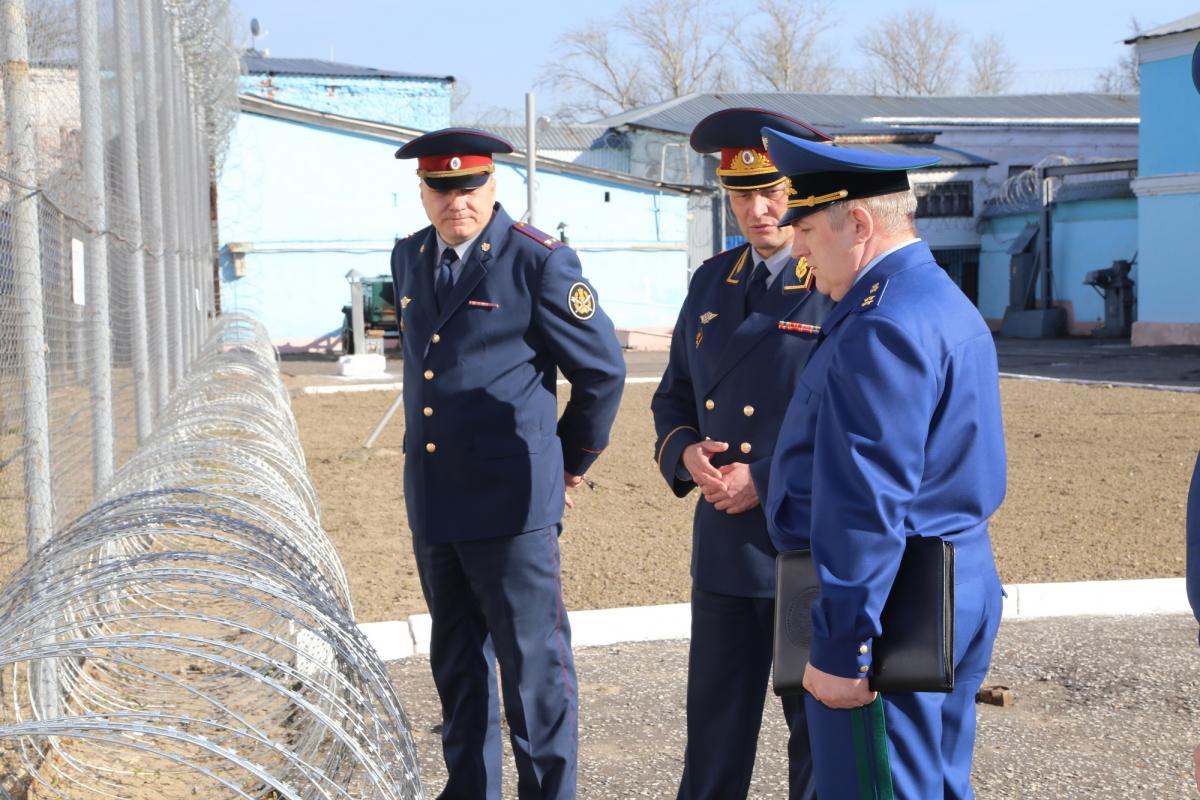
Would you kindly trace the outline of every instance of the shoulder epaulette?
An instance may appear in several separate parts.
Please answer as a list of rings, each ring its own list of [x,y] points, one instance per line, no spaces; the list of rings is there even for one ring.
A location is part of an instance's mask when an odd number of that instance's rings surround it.
[[[731,253],[747,245],[746,243],[742,243],[718,253],[701,262],[703,264],[718,259]]]
[[[534,227],[522,222],[514,222],[512,228],[551,250],[564,246],[562,242],[554,237]]]
[[[887,284],[885,280],[882,284],[879,282],[873,282],[868,293],[859,303],[855,311],[861,313],[875,308],[881,304]]]

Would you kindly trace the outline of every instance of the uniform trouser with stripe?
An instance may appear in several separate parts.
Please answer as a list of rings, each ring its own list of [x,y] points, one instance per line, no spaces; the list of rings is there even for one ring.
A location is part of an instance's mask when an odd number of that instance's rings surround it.
[[[822,800],[928,800],[935,798],[966,800],[973,797],[970,774],[976,726],[975,696],[986,675],[1002,611],[1002,590],[989,554],[986,568],[978,570],[960,569],[969,565],[961,564],[955,586],[955,687],[952,693],[882,694],[873,705],[848,711],[829,709],[806,695],[806,709],[811,739],[818,797]]]
[[[430,663],[443,710],[442,740],[449,781],[439,797],[445,800],[500,800],[500,726],[494,661],[499,661],[502,693],[518,775],[518,797],[522,800],[575,798],[578,743],[578,699],[568,620],[562,598],[559,569],[558,526],[514,536],[433,546],[414,536],[414,549],[423,589],[432,619]]]
[[[678,800],[744,800],[749,789],[768,686],[772,657],[774,598],[739,597],[707,592],[693,587],[687,694],[687,741]],[[813,800],[811,758],[801,696],[782,697],[783,710],[790,732],[788,749],[790,800]],[[778,759],[782,755],[774,753],[764,757]]]

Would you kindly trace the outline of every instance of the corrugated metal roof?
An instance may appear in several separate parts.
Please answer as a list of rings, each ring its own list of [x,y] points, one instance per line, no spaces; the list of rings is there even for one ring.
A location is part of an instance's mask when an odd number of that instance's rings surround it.
[[[621,137],[617,134],[610,134],[608,138],[613,141],[604,140],[611,129],[605,126],[587,125],[575,125],[571,126],[557,125],[540,129],[536,135],[537,150],[585,151],[595,147],[619,147]],[[526,150],[526,126],[493,126],[489,129],[512,143],[517,150]]]
[[[1139,123],[1138,96],[1091,93],[1031,95],[1001,95],[974,97],[891,97],[856,95],[779,93],[707,93],[689,95],[596,121],[590,124],[614,127],[629,125],[688,134],[702,118],[715,111],[738,106],[763,107],[791,115],[831,134],[843,129],[860,129],[865,125],[928,127],[1017,125],[1028,126],[1135,126]]]
[[[330,77],[358,77],[392,79],[416,79],[454,81],[454,76],[428,75],[390,71],[316,59],[264,57],[256,51],[245,51],[241,57],[242,74],[261,74],[300,75]]]
[[[1177,33],[1200,29],[1200,11],[1188,16],[1143,32],[1132,38],[1125,40],[1125,44],[1132,44],[1145,39],[1162,37]]]

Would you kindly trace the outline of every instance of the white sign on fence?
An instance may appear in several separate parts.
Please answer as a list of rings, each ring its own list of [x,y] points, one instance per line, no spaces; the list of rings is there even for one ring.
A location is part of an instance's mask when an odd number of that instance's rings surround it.
[[[72,286],[72,297],[74,304],[81,306],[86,305],[85,282],[85,254],[83,242],[72,237],[71,242],[71,264]]]

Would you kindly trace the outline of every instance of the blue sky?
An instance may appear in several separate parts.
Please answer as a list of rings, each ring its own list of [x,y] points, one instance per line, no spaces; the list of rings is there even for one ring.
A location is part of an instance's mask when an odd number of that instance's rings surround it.
[[[523,110],[525,92],[531,90],[543,64],[553,57],[556,36],[591,19],[612,18],[620,2],[573,3],[568,0],[529,0],[515,5],[469,0],[454,2],[385,2],[381,0],[345,0],[339,3],[311,0],[232,0],[239,19],[237,32],[249,46],[249,19],[256,16],[267,34],[257,42],[274,56],[311,57],[422,74],[452,75],[469,83],[468,112],[484,113],[493,108]],[[1132,15],[1147,29],[1195,13],[1199,7],[1184,0],[1094,1],[1005,0],[1001,2],[925,2],[912,6],[933,9],[974,38],[995,32],[1003,38],[1018,68],[1015,90],[1035,91],[1091,90],[1095,74],[1116,62],[1126,49],[1121,40],[1127,37]],[[823,34],[825,43],[840,53],[840,65],[851,69],[862,64],[855,42],[862,29],[874,21],[910,7],[891,0],[859,0],[852,4],[856,17]],[[552,111],[558,99],[539,90],[538,113]],[[732,0],[744,8],[754,7],[752,2]]]

